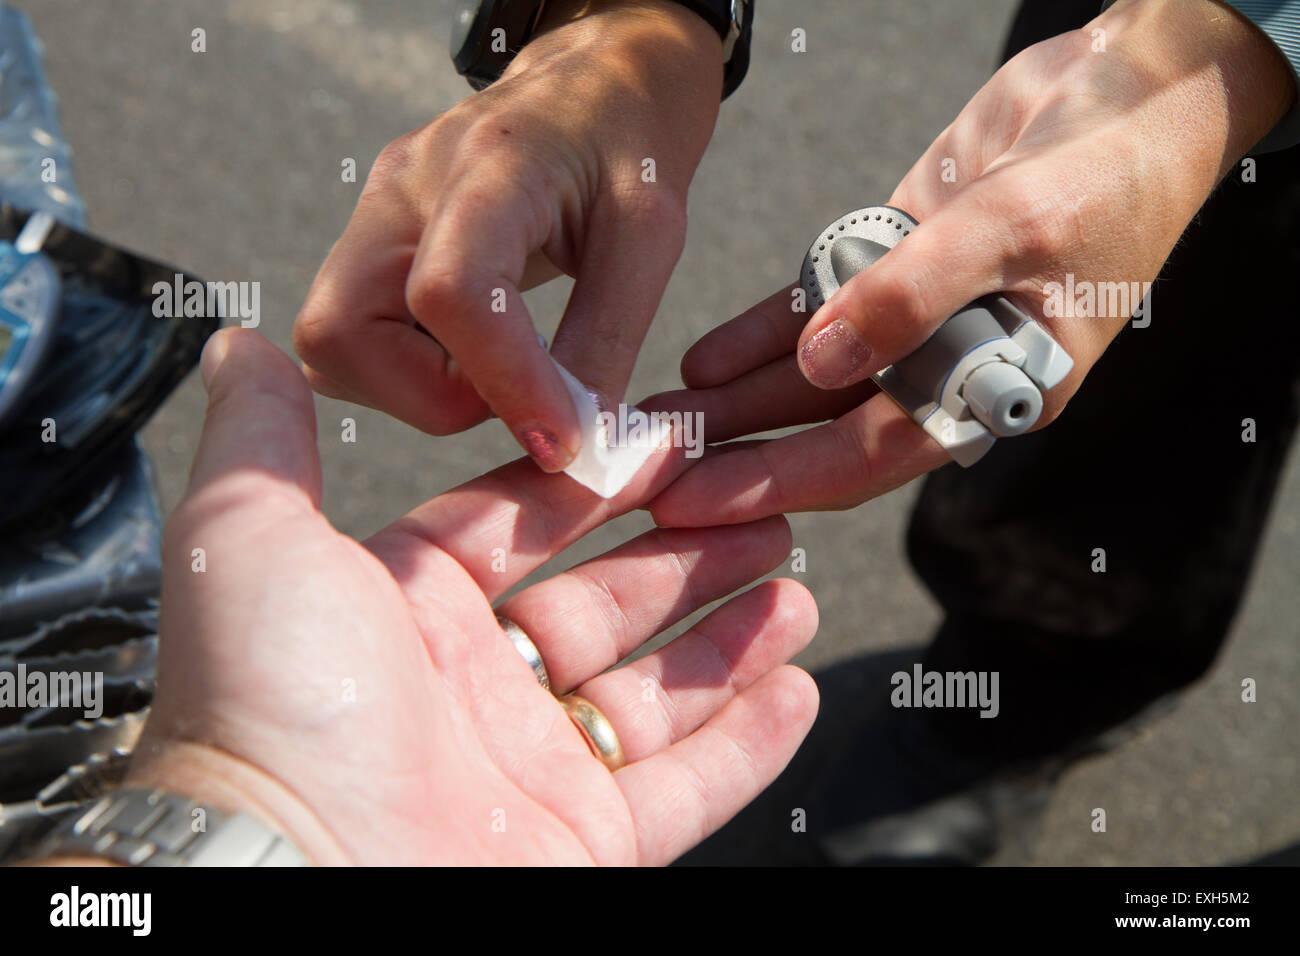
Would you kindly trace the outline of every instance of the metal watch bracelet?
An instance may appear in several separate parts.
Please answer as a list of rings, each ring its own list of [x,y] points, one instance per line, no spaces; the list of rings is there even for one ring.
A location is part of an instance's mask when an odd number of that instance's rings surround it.
[[[58,856],[99,857],[130,866],[309,866],[308,858],[286,838],[245,813],[228,814],[162,790],[114,790],[65,817],[35,848],[38,860]]]

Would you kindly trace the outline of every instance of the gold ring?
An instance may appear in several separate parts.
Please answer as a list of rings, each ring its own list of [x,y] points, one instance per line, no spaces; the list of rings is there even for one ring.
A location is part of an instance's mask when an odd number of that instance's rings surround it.
[[[543,688],[550,690],[550,681],[545,665],[539,651],[523,629],[516,623],[503,615],[497,614],[496,619],[504,634],[509,638],[516,649],[532,669],[537,680]]]
[[[612,773],[627,763],[614,729],[604,714],[586,699],[573,694],[557,698],[572,721],[586,740],[593,753]]]

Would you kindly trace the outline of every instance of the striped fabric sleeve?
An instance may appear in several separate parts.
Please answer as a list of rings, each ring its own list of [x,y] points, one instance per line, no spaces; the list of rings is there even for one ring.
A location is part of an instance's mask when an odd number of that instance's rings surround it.
[[[1300,0],[1219,0],[1240,13],[1262,31],[1275,45],[1287,61],[1298,90],[1297,98],[1290,111],[1250,152],[1258,154],[1278,151],[1300,143]],[[1105,0],[1101,10],[1107,9],[1116,0]]]

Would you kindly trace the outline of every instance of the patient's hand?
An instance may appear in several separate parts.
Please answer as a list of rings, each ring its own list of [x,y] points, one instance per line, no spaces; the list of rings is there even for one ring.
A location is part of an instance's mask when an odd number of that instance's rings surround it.
[[[553,695],[542,688],[494,619],[492,602],[539,565],[593,528],[649,498],[684,468],[681,452],[662,448],[620,497],[605,502],[562,475],[546,475],[524,458],[434,499],[361,544],[335,531],[319,510],[321,481],[311,389],[290,360],[253,332],[231,328],[210,341],[201,367],[211,398],[190,487],[166,528],[159,688],[128,784],[167,788],[222,807],[257,813],[286,833],[317,863],[665,863],[717,829],[777,776],[809,729],[818,701],[809,675],[784,663],[813,637],[818,614],[809,592],[791,581],[769,581],[728,602],[669,645],[617,671],[606,670],[670,624],[774,568],[789,553],[789,530],[782,517],[730,528],[650,532],[605,555],[515,594],[500,609],[523,627],[540,649],[557,693],[579,692],[609,716],[629,763],[613,774],[595,758]]]

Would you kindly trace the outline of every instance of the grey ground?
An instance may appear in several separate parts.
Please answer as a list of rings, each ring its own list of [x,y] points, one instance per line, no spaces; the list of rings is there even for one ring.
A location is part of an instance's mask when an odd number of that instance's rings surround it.
[[[339,182],[340,160],[354,156],[362,175],[384,144],[456,102],[467,92],[445,57],[448,0],[100,0],[29,0],[24,4],[47,46],[47,62],[96,232],[210,279],[261,281],[263,332],[288,349],[291,323],[319,263],[347,220],[360,186]],[[725,109],[691,193],[689,242],[643,352],[630,395],[676,386],[678,357],[697,336],[790,280],[812,233],[846,209],[880,200],[995,67],[1012,0],[878,0],[869,4],[764,0],[751,76]],[[1292,458],[1250,592],[1226,652],[1208,678],[1125,748],[1072,769],[1054,796],[1040,837],[1015,841],[996,861],[1048,864],[1213,864],[1257,859],[1300,840],[1296,730],[1300,722],[1300,661],[1295,641],[1300,610],[1300,472]],[[796,543],[808,551],[807,583],[822,607],[823,629],[800,663],[815,670],[868,652],[920,646],[937,621],[936,608],[906,568],[900,538],[915,489],[905,488],[849,514],[794,517]],[[517,455],[512,439],[493,421],[461,436],[434,440],[371,411],[318,398],[328,516],[345,532],[364,536],[420,501]],[[145,441],[158,466],[164,503],[170,509],[182,490],[203,413],[202,388],[193,375],[146,428]],[[649,524],[631,515],[564,556],[564,563],[603,550]],[[552,329],[568,290],[557,285],[528,296],[542,330]],[[358,419],[358,443],[341,444],[337,424],[347,414]],[[1239,703],[1240,680],[1248,675],[1259,680],[1259,703]],[[788,37],[796,25],[807,30],[810,54],[792,54]],[[1090,810],[1108,808],[1109,833],[1090,832]],[[207,29],[208,53],[190,53],[190,30]],[[850,97],[849,90],[880,90],[882,95]]]

